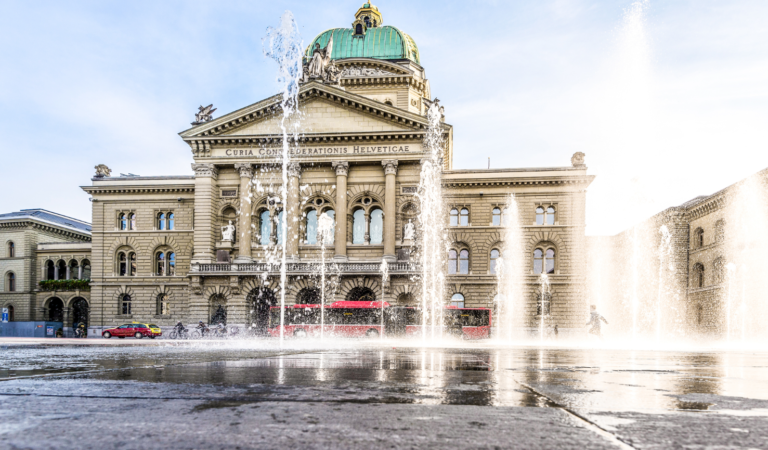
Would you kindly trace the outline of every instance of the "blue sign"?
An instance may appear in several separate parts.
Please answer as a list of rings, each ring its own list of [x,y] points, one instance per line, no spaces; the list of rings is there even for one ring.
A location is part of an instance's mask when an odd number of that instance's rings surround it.
[[[54,336],[54,326],[47,326],[46,329],[46,335],[49,336]]]
[[[7,323],[9,320],[9,312],[8,308],[2,308],[2,317],[1,321],[5,323]]]

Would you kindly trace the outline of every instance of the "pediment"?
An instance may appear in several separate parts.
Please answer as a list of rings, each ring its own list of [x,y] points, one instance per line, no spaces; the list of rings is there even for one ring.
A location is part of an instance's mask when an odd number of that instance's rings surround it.
[[[315,82],[311,82],[302,86],[299,95],[299,108],[302,113],[302,133],[365,133],[409,131],[413,132],[424,131],[428,125],[425,117],[348,92],[338,88]],[[206,123],[199,125],[180,133],[182,138],[236,136],[250,136],[283,134],[281,129],[282,111],[280,105],[282,95],[277,95]]]

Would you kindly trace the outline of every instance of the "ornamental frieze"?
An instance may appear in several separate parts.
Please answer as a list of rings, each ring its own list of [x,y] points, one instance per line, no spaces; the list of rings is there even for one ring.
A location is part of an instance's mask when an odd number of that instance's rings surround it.
[[[294,158],[328,156],[363,156],[373,154],[418,154],[423,152],[423,148],[421,144],[417,143],[408,143],[410,144],[364,145],[354,145],[311,147],[302,147],[289,149],[289,157]],[[234,158],[250,157],[257,158],[278,158],[282,155],[283,149],[275,147],[263,147],[261,148],[250,148],[236,149],[232,148],[224,149],[213,149],[211,157]]]

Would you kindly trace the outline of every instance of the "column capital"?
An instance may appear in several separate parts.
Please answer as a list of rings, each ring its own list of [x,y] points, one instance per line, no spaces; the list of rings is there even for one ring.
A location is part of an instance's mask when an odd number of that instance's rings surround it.
[[[288,174],[291,177],[299,178],[301,174],[301,165],[298,163],[292,162],[294,163],[289,163],[287,168]]]
[[[384,168],[386,176],[390,174],[394,175],[396,174],[398,165],[398,161],[396,160],[382,160],[382,165]]]
[[[200,164],[192,163],[191,165],[192,169],[195,173],[195,177],[209,177],[215,180],[218,178],[218,169],[214,164],[206,163]]]
[[[338,176],[348,176],[349,163],[345,161],[333,161],[331,166],[335,169],[337,177]]]
[[[245,178],[252,178],[253,176],[253,168],[251,164],[247,163],[236,163],[234,166],[236,170],[238,170],[240,174],[240,177]]]

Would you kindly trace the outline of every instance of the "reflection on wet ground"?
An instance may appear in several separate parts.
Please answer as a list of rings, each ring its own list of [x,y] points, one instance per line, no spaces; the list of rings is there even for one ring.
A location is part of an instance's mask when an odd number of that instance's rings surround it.
[[[217,393],[217,399],[225,389],[231,397],[247,396],[255,400],[282,398],[288,394],[294,401],[315,400],[322,396],[332,401],[356,401],[392,403],[487,405],[496,406],[560,406],[573,409],[596,412],[605,411],[665,412],[674,411],[712,411],[724,408],[710,396],[750,399],[763,409],[768,407],[768,355],[761,353],[699,353],[538,348],[437,349],[433,348],[377,348],[317,350],[274,350],[199,346],[195,347],[63,348],[26,349],[20,348],[1,350],[0,376],[8,381],[0,385],[0,393],[9,389],[40,390],[55,382],[73,385],[72,380],[130,383],[150,397],[154,388],[138,386],[162,384],[170,396],[184,395],[194,385],[194,392]],[[45,382],[22,382],[19,377],[46,375]]]

